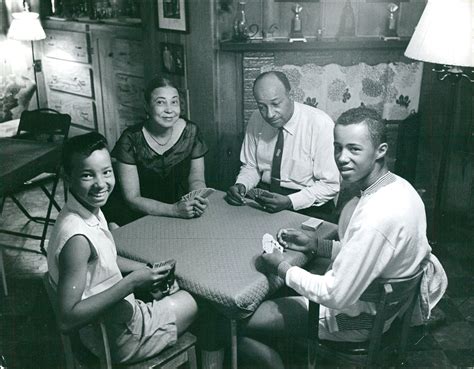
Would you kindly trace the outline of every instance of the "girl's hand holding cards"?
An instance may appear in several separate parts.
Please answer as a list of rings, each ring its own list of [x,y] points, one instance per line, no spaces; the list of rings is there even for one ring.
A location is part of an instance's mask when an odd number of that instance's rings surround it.
[[[154,299],[158,300],[179,290],[179,287],[175,279],[175,270],[176,260],[170,259],[162,262],[154,263],[152,270],[157,273],[161,273],[165,272],[162,278],[154,284],[152,288],[151,293]]]

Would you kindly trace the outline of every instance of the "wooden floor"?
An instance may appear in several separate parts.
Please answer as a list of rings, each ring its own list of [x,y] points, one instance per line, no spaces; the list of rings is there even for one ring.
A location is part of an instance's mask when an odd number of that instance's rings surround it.
[[[55,369],[64,368],[60,343],[47,297],[42,285],[40,277],[47,270],[45,257],[36,253],[8,250],[4,251],[9,290],[9,295],[6,299],[0,291],[0,353],[6,357],[9,369]],[[446,322],[431,329],[430,334],[415,345],[420,335],[414,332],[410,349],[408,367],[438,367],[443,368],[466,367],[474,367],[474,240],[469,240],[460,232],[447,232],[443,241],[437,247],[437,254],[447,272],[449,279],[448,292],[439,305],[446,316]],[[28,223],[12,202],[7,200],[5,205],[0,227],[38,233],[42,226]],[[40,190],[22,194],[21,199],[34,214],[41,215],[46,206],[46,202]],[[26,241],[0,234],[0,243],[13,245],[27,249],[38,250],[39,241],[30,240]],[[58,189],[58,194],[62,194],[62,189]]]

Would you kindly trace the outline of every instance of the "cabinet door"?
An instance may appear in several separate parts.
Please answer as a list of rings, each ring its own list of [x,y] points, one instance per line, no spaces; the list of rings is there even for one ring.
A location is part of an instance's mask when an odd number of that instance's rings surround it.
[[[140,29],[119,29],[113,32],[91,31],[91,37],[94,49],[93,59],[100,69],[99,80],[94,80],[95,84],[101,86],[103,119],[103,130],[109,142],[109,146],[113,147],[123,130],[128,126],[141,122],[145,118],[143,92],[144,87],[143,48]]]
[[[95,74],[99,72],[92,67],[89,51],[89,37],[87,27],[83,24],[64,22],[45,21],[45,29],[47,37],[43,45],[43,72],[47,104],[49,108],[71,115],[73,127],[78,129],[70,129],[70,135],[101,129],[97,124],[96,103],[100,95],[96,95],[96,90],[93,82]]]

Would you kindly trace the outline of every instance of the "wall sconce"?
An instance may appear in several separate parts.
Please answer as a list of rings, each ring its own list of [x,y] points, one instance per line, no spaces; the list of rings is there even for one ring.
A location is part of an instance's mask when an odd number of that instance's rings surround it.
[[[13,19],[7,34],[7,38],[20,41],[30,41],[31,45],[33,65],[34,75],[36,87],[36,96],[38,109],[40,107],[38,91],[38,85],[36,73],[42,71],[41,60],[35,60],[34,47],[34,41],[42,40],[46,38],[46,36],[39,19],[39,14],[34,12],[29,12],[29,8],[26,0],[24,3],[24,11],[20,13],[13,13],[12,15]]]

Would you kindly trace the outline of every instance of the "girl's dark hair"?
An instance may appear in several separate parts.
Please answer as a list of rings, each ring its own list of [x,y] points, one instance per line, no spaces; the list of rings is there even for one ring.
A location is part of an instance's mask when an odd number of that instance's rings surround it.
[[[363,106],[358,106],[360,107],[350,109],[344,112],[336,121],[336,125],[347,125],[363,123],[367,125],[370,137],[373,144],[376,147],[382,143],[387,143],[387,132],[386,125],[379,114],[374,110],[370,108]]]
[[[153,91],[154,90],[161,87],[172,87],[178,90],[178,89],[174,83],[170,80],[166,78],[162,77],[155,77],[151,80],[150,80],[145,89],[144,94],[145,102],[150,103],[151,96]]]
[[[98,150],[107,149],[107,141],[105,137],[101,134],[95,131],[89,133],[73,137],[64,142],[62,152],[62,164],[64,171],[67,175],[71,174],[72,166],[72,157],[76,154],[86,157],[90,156],[92,152]]]

